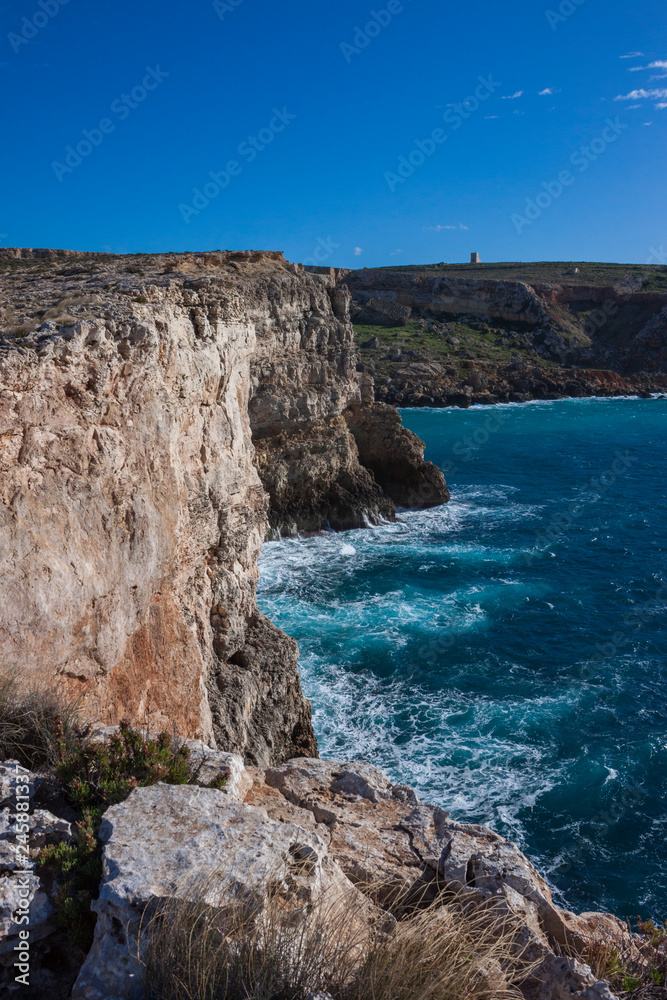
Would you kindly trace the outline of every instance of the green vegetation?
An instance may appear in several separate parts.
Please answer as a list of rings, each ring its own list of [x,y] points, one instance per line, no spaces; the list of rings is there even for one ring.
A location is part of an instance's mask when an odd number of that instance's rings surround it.
[[[366,269],[390,272],[434,272],[449,274],[453,277],[521,281],[531,284],[555,284],[608,286],[628,282],[644,282],[643,291],[667,292],[667,266],[584,262],[564,262],[504,263],[481,264],[450,264],[446,263],[389,267],[378,269]],[[577,267],[579,273],[573,273]]]
[[[202,761],[192,763],[190,749],[175,737],[164,732],[152,737],[149,730],[139,731],[125,721],[108,740],[94,739],[89,726],[82,720],[78,701],[68,701],[53,691],[27,686],[18,671],[0,671],[0,760],[15,759],[31,771],[39,771],[53,779],[65,799],[78,815],[74,843],[61,842],[44,846],[37,859],[41,876],[52,891],[58,908],[58,920],[72,942],[85,949],[90,946],[95,922],[89,903],[97,896],[102,873],[102,849],[98,836],[103,813],[110,806],[124,801],[134,789],[162,782],[179,785],[198,784]],[[222,789],[226,782],[226,775],[220,773],[207,787]]]
[[[413,323],[397,327],[354,324],[355,338],[362,361],[373,361],[381,364],[385,353],[393,350],[416,351],[422,354],[429,360],[459,364],[461,359],[471,358],[502,364],[510,363],[518,355],[523,359],[542,367],[551,367],[550,363],[539,357],[532,347],[532,336],[528,334],[508,330],[482,322],[469,325],[456,321],[434,325],[435,329]],[[374,338],[378,340],[378,347],[368,348],[362,346]]]
[[[56,773],[62,783],[68,802],[82,813],[78,825],[76,843],[69,845],[63,842],[45,847],[39,855],[39,868],[57,878],[56,901],[59,907],[58,920],[73,942],[84,948],[91,945],[95,919],[89,904],[97,894],[102,874],[102,850],[98,835],[103,812],[110,806],[124,801],[134,788],[152,785],[160,781],[170,784],[186,784],[193,778],[189,762],[190,750],[165,733],[153,738],[134,729],[125,721],[108,742],[92,742],[84,738],[74,743],[60,745]]]
[[[55,845],[48,845],[40,852],[38,863],[41,875],[56,879],[58,883],[55,894],[58,925],[67,932],[70,942],[86,950],[91,947],[96,919],[91,909],[91,901],[97,897],[102,874],[102,849],[98,838],[101,816],[101,810],[84,809],[81,820],[77,824],[76,842],[68,845],[63,841]]]
[[[187,784],[191,776],[188,760],[191,752],[184,745],[180,745],[165,732],[153,738],[134,729],[124,721],[108,742],[83,741],[71,748],[63,747],[56,771],[63,784],[68,798],[75,807],[102,811],[109,806],[124,800],[134,788],[147,786],[162,781],[171,784]]]
[[[638,919],[637,934],[631,935],[629,928],[627,942],[621,954],[616,943],[598,939],[594,945],[583,949],[571,949],[569,953],[589,965],[597,978],[606,980],[617,995],[625,1000],[665,1000],[667,996],[667,922],[661,927],[650,920],[644,921]]]

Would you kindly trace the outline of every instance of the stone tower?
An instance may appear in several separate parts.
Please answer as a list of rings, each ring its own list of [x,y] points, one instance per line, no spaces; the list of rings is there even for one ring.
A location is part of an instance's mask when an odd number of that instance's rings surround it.
[[[481,259],[479,253],[471,253],[471,259],[470,263],[473,264],[477,264],[481,263]]]

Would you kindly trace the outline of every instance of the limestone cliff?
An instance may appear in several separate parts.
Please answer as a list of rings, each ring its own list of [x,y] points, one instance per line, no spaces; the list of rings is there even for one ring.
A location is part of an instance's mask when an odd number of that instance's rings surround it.
[[[335,280],[349,288],[353,296],[355,321],[364,324],[397,324],[420,318],[434,319],[468,317],[528,333],[536,353],[560,363],[577,364],[589,363],[594,367],[609,366],[622,373],[662,371],[667,367],[667,289],[662,268],[654,268],[655,276],[633,278],[632,273],[613,283],[590,284],[565,274],[556,282],[520,280],[521,266],[512,265],[517,277],[502,279],[485,277],[483,267],[475,277],[432,268],[402,270],[393,268],[338,272]]]
[[[652,394],[667,389],[667,268],[592,264],[573,268],[555,264],[505,265],[370,269],[334,272],[333,278],[353,294],[352,317],[359,331],[360,369],[375,381],[377,399],[399,406],[458,406],[594,395]]]
[[[352,407],[373,412],[372,388],[358,377],[346,296],[328,278],[310,275],[275,253],[226,253],[122,257],[3,250],[0,254],[0,504],[0,662],[80,694],[91,717],[111,723],[127,717],[195,735],[262,765],[316,752],[308,705],[298,680],[296,644],[265,619],[256,607],[257,557],[271,520],[276,528],[348,527],[394,514],[393,487],[386,491],[361,461],[345,416]],[[402,462],[419,499],[420,470],[430,483],[429,504],[447,499],[443,476],[423,462],[423,446],[396,421],[393,438],[397,480]]]

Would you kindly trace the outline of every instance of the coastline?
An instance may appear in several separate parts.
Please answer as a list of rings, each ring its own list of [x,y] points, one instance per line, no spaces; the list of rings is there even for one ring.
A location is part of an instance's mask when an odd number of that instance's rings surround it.
[[[498,897],[541,961],[541,986],[524,990],[526,1000],[567,996],[608,1000],[614,995],[585,962],[586,949],[612,933],[625,942],[626,930],[608,914],[575,916],[557,909],[547,884],[512,843],[484,828],[451,820],[442,809],[422,804],[414,791],[360,765],[319,763],[310,705],[300,686],[297,643],[261,612],[257,602],[258,556],[269,531],[345,530],[394,519],[400,507],[436,512],[450,497],[441,469],[424,460],[424,442],[405,426],[359,358],[350,313],[351,293],[332,276],[309,273],[275,252],[242,252],[120,257],[47,251],[0,253],[0,410],[5,446],[0,452],[2,545],[7,555],[0,611],[0,650],[7,668],[55,697],[73,701],[105,741],[119,722],[138,727],[130,742],[160,731],[196,744],[221,766],[204,789],[189,779],[178,792],[139,787],[131,773],[119,801],[103,799],[93,831],[49,770],[30,779],[37,792],[29,891],[34,910],[36,954],[44,973],[58,948],[64,872],[42,871],[46,847],[68,860],[89,848],[105,859],[104,877],[90,897],[97,920],[94,947],[74,995],[78,1000],[137,999],[137,975],[119,961],[116,921],[132,923],[155,897],[137,891],[143,875],[113,837],[116,822],[124,829],[121,840],[161,871],[155,881],[167,895],[184,863],[170,839],[171,824],[193,815],[191,864],[202,862],[196,833],[209,823],[213,839],[236,818],[252,843],[277,835],[289,857],[329,859],[324,868],[358,887],[366,857],[357,824],[381,841],[371,873],[378,884],[393,874],[396,851],[406,887],[428,888],[440,906],[448,891],[464,891],[474,906]],[[19,933],[9,893],[3,909],[10,951]],[[388,829],[374,830],[375,807],[387,808]],[[572,939],[580,944],[579,958],[564,958],[560,949]],[[142,825],[147,802],[156,803],[151,828]],[[464,405],[484,403],[471,384]],[[360,814],[344,822],[345,801]],[[0,888],[12,889],[9,873]],[[2,800],[11,809],[12,790]]]

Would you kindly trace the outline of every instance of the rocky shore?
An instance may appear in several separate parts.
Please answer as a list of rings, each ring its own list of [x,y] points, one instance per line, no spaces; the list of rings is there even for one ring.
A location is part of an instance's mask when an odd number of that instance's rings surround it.
[[[257,559],[266,536],[368,526],[395,517],[397,507],[430,507],[450,499],[443,473],[424,459],[424,446],[390,404],[451,405],[657,389],[663,382],[666,309],[625,289],[636,323],[608,369],[602,347],[554,325],[564,301],[559,292],[499,282],[310,272],[271,252],[140,255],[129,257],[44,250],[0,250],[0,663],[29,699],[44,690],[89,720],[73,742],[57,712],[41,770],[28,771],[11,759],[0,765],[0,983],[15,992],[14,953],[26,951],[18,916],[29,899],[31,988],[25,997],[84,1000],[144,1000],[148,959],[143,929],[166,901],[190,906],[193,877],[208,879],[196,901],[214,923],[242,903],[260,928],[277,898],[284,927],[304,928],[323,898],[357,915],[361,957],[372,935],[390,953],[405,920],[422,911],[461,944],[470,998],[522,997],[527,1000],[615,1000],[604,974],[614,956],[642,966],[642,942],[610,914],[572,914],[556,906],[548,885],[516,847],[486,828],[462,824],[365,763],[318,761],[309,703],[300,689],[297,645],[259,612],[256,601]],[[518,359],[463,355],[450,324],[471,332],[482,314],[490,325],[486,345],[522,329],[531,344]],[[500,958],[459,927],[464,916],[505,949]],[[96,920],[92,945],[76,937],[75,913],[90,921],[90,898]],[[456,360],[435,359],[431,344],[443,341]],[[71,873],[79,871],[93,888],[80,893]],[[3,719],[11,719],[14,697],[3,693]],[[379,331],[358,346],[365,325]],[[413,346],[396,346],[396,329]],[[517,976],[519,956],[529,970]]]
[[[408,351],[386,353],[376,361],[363,361],[360,366],[362,371],[372,374],[377,379],[376,392],[377,398],[398,407],[457,407],[537,400],[553,400],[565,398],[636,396],[647,397],[667,391],[667,375],[650,375],[644,372],[633,376],[624,376],[614,371],[571,368],[544,367],[519,359],[504,365],[481,361],[463,360],[457,364],[439,363],[421,352]]]
[[[581,269],[555,265],[480,265],[468,267],[387,268],[328,272],[338,285],[350,290],[352,297],[351,315],[356,328],[360,371],[375,381],[376,398],[396,406],[461,406],[589,396],[650,395],[667,391],[667,269],[593,265]]]
[[[577,916],[556,906],[548,885],[516,847],[486,828],[458,823],[443,809],[421,802],[410,787],[392,785],[385,775],[369,764],[298,759],[267,770],[245,766],[240,757],[189,744],[192,753],[205,761],[205,780],[223,776],[223,788],[158,783],[135,791],[105,812],[99,833],[103,846],[101,886],[91,906],[97,917],[92,945],[87,954],[69,944],[59,919],[58,881],[40,881],[39,848],[44,844],[67,844],[77,840],[71,813],[49,791],[49,783],[33,773],[22,777],[33,793],[30,898],[32,948],[31,975],[36,988],[25,996],[65,998],[73,981],[72,1000],[142,1000],[144,996],[150,919],[166,900],[190,899],[199,878],[212,908],[221,912],[238,899],[259,901],[258,918],[270,898],[269,882],[292,910],[292,922],[303,919],[324,894],[361,914],[369,927],[381,920],[388,938],[397,931],[395,899],[405,908],[428,909],[436,922],[460,912],[492,912],[498,937],[511,925],[509,963],[477,970],[490,981],[474,996],[514,996],[532,1000],[614,1000],[615,993],[590,968],[597,948],[614,948],[620,956],[637,952],[637,945],[625,925],[609,914],[588,913]],[[12,919],[18,859],[12,843],[11,812],[14,763],[0,765],[2,788],[0,846],[3,873],[0,877],[0,982],[11,985],[13,953],[21,927]],[[530,966],[530,975],[513,988],[509,968],[512,951]],[[97,739],[108,739],[112,731],[106,729]]]

